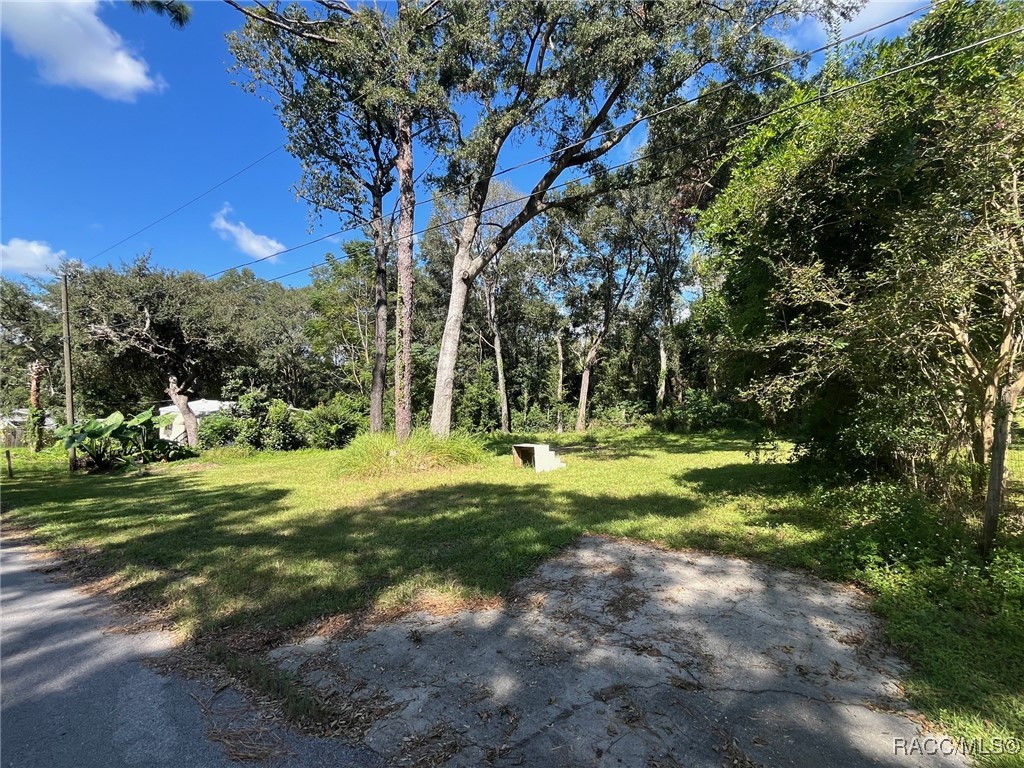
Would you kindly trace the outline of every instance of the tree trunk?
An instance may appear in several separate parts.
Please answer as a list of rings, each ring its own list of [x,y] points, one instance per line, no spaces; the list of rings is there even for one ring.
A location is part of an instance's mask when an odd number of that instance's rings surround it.
[[[31,432],[30,450],[34,453],[41,451],[43,447],[43,433],[46,415],[42,413],[41,405],[40,386],[41,378],[47,366],[40,360],[35,360],[29,366],[29,405],[30,411],[28,425]]]
[[[663,412],[667,391],[668,369],[668,356],[665,343],[664,328],[659,329],[659,358],[660,364],[658,382],[658,388],[655,408],[657,416],[661,416]]]
[[[500,404],[500,415],[501,431],[507,434],[510,430],[510,421],[509,406],[507,394],[500,332],[495,326],[494,337],[494,350],[497,372],[497,376],[498,392]]]
[[[398,305],[396,309],[396,325],[398,329],[399,347],[396,351],[395,396],[396,413],[395,417],[396,437],[399,442],[406,440],[412,432],[412,329],[414,310],[414,245],[413,240],[415,204],[412,126],[408,115],[403,112],[398,117],[396,144],[397,152],[396,163],[399,185],[399,216],[397,241]]]
[[[987,387],[974,393],[974,397],[979,401],[979,408],[968,408],[968,416],[973,426],[971,438],[971,455],[974,467],[972,474],[972,489],[975,500],[984,499],[986,492],[986,480],[995,433],[995,408],[999,406],[995,401],[995,387]]]
[[[446,437],[450,434],[455,372],[464,311],[470,285],[475,275],[470,272],[470,261],[464,254],[457,252],[452,273],[452,281],[448,311],[442,335],[437,366],[431,416],[431,433],[438,437]]]
[[[564,415],[563,411],[564,395],[564,358],[562,338],[562,329],[560,328],[556,331],[557,369],[556,403],[557,415],[557,433],[564,433]]]
[[[1013,400],[1010,387],[1005,387],[995,408],[994,418],[993,441],[990,452],[987,493],[984,511],[983,528],[981,544],[981,554],[986,558],[991,553],[998,527],[999,516],[1005,489],[1005,461],[1009,438],[1010,424],[1012,420]]]
[[[580,432],[585,431],[587,426],[587,412],[591,374],[597,359],[602,340],[599,336],[588,351],[584,359],[579,398],[577,421],[575,431]]]
[[[492,274],[489,280],[485,272],[484,292],[488,323],[493,337],[493,349],[496,365],[500,415],[500,428],[503,433],[508,433],[510,429],[510,418],[505,376],[500,328],[497,317],[497,276]]]
[[[371,229],[373,234],[375,267],[374,292],[375,296],[373,365],[370,392],[370,431],[375,434],[384,430],[384,400],[386,385],[386,372],[388,339],[387,326],[388,319],[387,296],[387,262],[389,247],[387,240],[387,229],[383,220],[383,198],[375,194],[372,204],[373,223]]]
[[[188,445],[193,448],[198,446],[198,419],[189,406],[189,398],[186,387],[179,386],[176,376],[169,376],[169,385],[166,391],[173,403],[181,413],[185,428]]]
[[[39,409],[41,406],[40,389],[40,382],[45,366],[39,359],[30,364],[28,369],[29,377],[29,407],[33,409]]]
[[[592,367],[588,359],[583,369],[579,396],[578,413],[575,430],[577,432],[585,432],[587,423],[587,406],[589,394],[589,386]]]

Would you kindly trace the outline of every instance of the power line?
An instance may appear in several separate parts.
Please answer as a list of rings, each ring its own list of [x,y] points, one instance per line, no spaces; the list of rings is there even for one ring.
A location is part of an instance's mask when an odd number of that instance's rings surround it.
[[[490,180],[553,157],[558,154],[587,144],[595,140],[623,130],[630,130],[641,123],[645,122],[724,91],[737,85],[790,65],[915,15],[933,6],[932,1],[915,9],[814,49],[801,53],[783,61],[729,81],[717,87],[680,102],[635,119],[622,125],[596,133],[585,141],[573,142],[538,156],[492,173],[487,179]],[[374,223],[384,221],[384,216],[369,219],[357,225],[341,228],[309,241],[208,274],[206,278],[213,278],[229,271],[254,265],[309,246],[338,235],[354,232]],[[430,200],[421,200],[415,204],[414,208],[429,204]]]
[[[843,87],[736,122],[720,130],[700,135],[647,153],[599,171],[604,174],[698,142],[729,134],[739,129],[826,99],[835,96],[841,95],[881,80],[1023,32],[1024,25],[1009,31],[980,40],[874,76]],[[437,223],[412,233],[412,238],[464,220],[472,214],[468,214]],[[305,272],[328,262],[320,261],[305,267],[287,272],[263,281],[271,282]],[[480,212],[485,213],[519,202],[527,201],[532,195],[524,196],[483,208]],[[584,179],[594,177],[597,173],[589,173],[551,186],[547,191],[557,190]],[[403,238],[391,238],[386,244],[392,245]],[[75,311],[89,311],[90,307],[83,307]],[[326,239],[330,234],[319,238],[314,242]],[[660,178],[671,178],[670,174]],[[288,250],[304,247],[300,245]]]
[[[105,248],[81,263],[86,264],[116,248],[193,204],[252,168],[261,162],[285,147],[285,145],[279,145],[273,149],[203,192],[164,215],[113,244]]]
[[[724,130],[712,132],[652,151],[613,166],[552,185],[547,192],[563,188],[584,179],[618,170],[638,162],[703,141],[732,133],[736,130],[823,100],[850,92],[881,80],[983,45],[1023,32],[1024,25],[1012,30],[909,64],[851,84],[726,126]],[[412,233],[413,237],[462,221],[476,214],[465,214]],[[481,209],[480,214],[530,199],[532,193]],[[274,281],[305,272],[328,262],[323,261],[270,278],[268,282]],[[391,238],[386,245],[391,245],[405,238]],[[670,174],[661,178],[671,178]]]

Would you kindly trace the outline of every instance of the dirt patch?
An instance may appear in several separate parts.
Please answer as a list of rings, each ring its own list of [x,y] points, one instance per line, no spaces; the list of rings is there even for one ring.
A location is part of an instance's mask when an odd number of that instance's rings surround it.
[[[675,551],[588,536],[517,585],[504,605],[472,610],[412,613],[353,632],[346,622],[342,636],[323,634],[271,650],[266,658],[324,693],[355,702],[372,697],[382,715],[366,727],[361,741],[395,765],[718,766],[722,765],[857,766],[902,764],[894,754],[893,739],[918,736],[918,725],[909,719],[898,678],[902,666],[878,639],[878,628],[859,592],[793,572],[779,571],[738,559]],[[954,756],[933,764],[961,765]]]

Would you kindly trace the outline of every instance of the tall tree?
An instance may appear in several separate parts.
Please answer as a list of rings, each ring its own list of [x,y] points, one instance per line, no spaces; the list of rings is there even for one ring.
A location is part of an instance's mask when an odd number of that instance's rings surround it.
[[[43,364],[50,377],[61,374],[62,370],[59,301],[55,306],[48,302],[43,288],[38,284],[28,284],[0,278],[0,407],[5,411],[30,405],[32,398],[26,373],[37,361]],[[40,391],[40,408],[58,404],[52,385]]]
[[[314,352],[327,357],[343,374],[343,386],[350,393],[368,402],[370,387],[369,373],[372,369],[374,310],[374,264],[372,244],[362,241],[355,241],[344,245],[345,259],[328,256],[326,264],[313,271],[313,288],[311,301],[312,315],[306,326],[306,332],[311,341]]]
[[[661,414],[667,398],[670,372],[670,346],[672,342],[681,289],[690,274],[687,252],[689,237],[688,217],[680,208],[680,200],[674,183],[662,183],[627,191],[619,195],[618,207],[623,226],[629,229],[629,236],[644,253],[646,260],[642,275],[643,283],[640,287],[642,320],[640,326],[653,332],[656,338],[658,362],[657,389],[654,398],[655,414]]]
[[[598,170],[600,161],[637,126],[629,116],[662,108],[680,98],[684,88],[709,79],[712,65],[728,77],[762,61],[780,45],[766,33],[766,27],[784,15],[808,10],[807,5],[786,0],[734,0],[724,6],[688,3],[620,2],[616,0],[586,4],[517,0],[478,7],[478,36],[464,58],[471,72],[463,79],[457,111],[467,125],[449,157],[447,182],[451,189],[469,189],[463,200],[463,216],[452,267],[449,306],[438,358],[430,429],[439,436],[449,433],[459,339],[469,286],[515,235],[536,216],[555,207],[568,206],[624,180],[613,176],[606,184],[581,187],[572,195],[550,195],[555,186],[571,169]],[[504,227],[485,236],[482,249],[473,253],[493,178],[504,149],[529,134],[551,150],[530,193]]]
[[[490,336],[490,344],[494,357],[500,416],[500,427],[503,432],[508,432],[510,427],[509,401],[505,370],[505,359],[500,306],[506,302],[504,295],[510,281],[520,286],[530,269],[525,250],[507,254],[504,250],[493,258],[482,273],[482,293],[485,322]],[[511,185],[503,181],[496,181],[490,188],[488,201],[482,216],[476,240],[469,250],[476,256],[484,246],[488,233],[499,230],[505,226],[518,209],[516,204],[523,195]],[[459,237],[461,227],[457,220],[456,205],[451,201],[439,199],[435,201],[435,220],[449,223],[444,225],[444,240],[450,249]]]
[[[236,327],[216,308],[230,305],[223,295],[216,295],[218,283],[207,281],[198,273],[176,273],[152,267],[147,256],[142,256],[121,272],[110,268],[78,271],[73,277],[76,299],[72,304],[85,337],[81,345],[84,350],[94,350],[102,355],[107,367],[142,371],[154,386],[156,377],[163,377],[166,393],[182,414],[189,445],[198,445],[198,421],[188,401],[205,386],[211,390],[219,389],[225,368],[240,357],[241,348]]]
[[[620,210],[616,200],[608,199],[589,205],[583,214],[552,216],[548,226],[572,231],[570,256],[565,260],[561,273],[562,299],[568,311],[571,329],[575,335],[581,375],[577,407],[576,431],[585,431],[594,368],[614,327],[624,303],[629,303],[648,260],[646,246],[636,235],[634,226],[629,223],[630,213]]]
[[[376,304],[374,368],[370,395],[371,431],[382,431],[387,353],[387,266],[391,245],[397,246],[398,282],[396,380],[396,431],[402,440],[411,432],[412,328],[414,305],[414,217],[416,204],[413,143],[419,135],[434,129],[440,108],[447,103],[445,29],[453,14],[434,3],[399,2],[393,15],[378,7],[352,7],[343,2],[321,2],[326,14],[313,18],[302,6],[250,6],[226,0],[248,17],[243,30],[229,39],[240,68],[252,77],[245,85],[254,91],[263,86],[272,96],[289,138],[288,150],[303,162],[303,176],[298,192],[318,211],[329,210],[368,228],[373,239],[376,262]],[[397,236],[393,238],[394,216],[385,215],[385,199],[394,187],[396,172],[398,184]]]

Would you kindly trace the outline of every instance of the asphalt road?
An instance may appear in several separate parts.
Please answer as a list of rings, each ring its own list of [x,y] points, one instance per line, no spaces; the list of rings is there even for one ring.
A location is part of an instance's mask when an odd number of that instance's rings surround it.
[[[219,744],[207,739],[211,721],[192,694],[206,701],[215,694],[200,684],[177,676],[162,676],[143,662],[168,652],[172,646],[170,633],[113,634],[103,630],[121,622],[107,600],[82,594],[71,585],[39,572],[47,566],[24,547],[2,542],[0,550],[0,762],[4,768],[79,768],[235,766]],[[304,737],[285,728],[273,735],[277,755],[263,765],[358,767],[380,766],[377,754],[329,740]],[[229,690],[219,698],[220,715],[244,707],[245,701]]]

